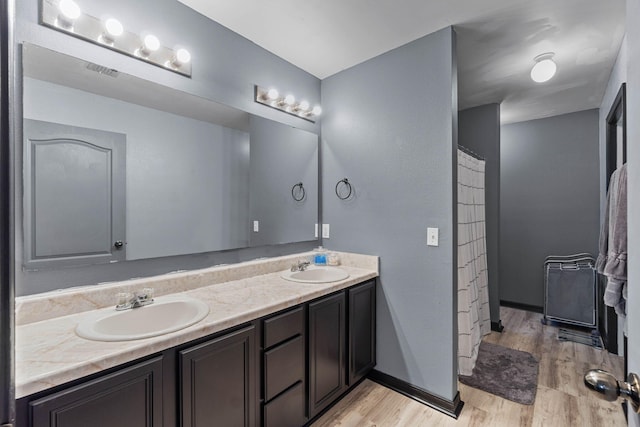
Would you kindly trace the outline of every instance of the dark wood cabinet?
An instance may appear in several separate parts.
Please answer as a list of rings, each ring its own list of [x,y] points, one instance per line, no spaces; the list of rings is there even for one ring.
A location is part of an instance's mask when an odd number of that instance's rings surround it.
[[[333,403],[367,374],[375,366],[376,282],[372,280],[339,292],[305,303],[234,329],[220,332],[183,345],[164,350],[161,354],[136,362],[17,400],[17,427],[151,427],[156,426],[293,427],[305,425]]]
[[[308,334],[309,338],[309,414],[311,419],[342,394],[346,387],[346,377],[345,373],[346,361],[345,335],[346,329],[346,303],[345,292],[339,293],[310,303],[308,308],[309,324]]]
[[[349,328],[348,332],[349,338],[349,361],[348,365],[349,373],[348,377],[350,386],[356,383],[370,372],[376,363],[376,343],[375,339],[376,329],[376,281],[370,281],[360,285],[356,286],[348,290],[349,305],[348,310]]]
[[[179,364],[180,412],[181,426],[186,427],[218,426],[225,427],[244,427],[256,425],[255,415],[256,385],[256,371],[255,326],[251,325],[234,332],[213,339],[179,352]]]
[[[32,401],[28,404],[30,416],[29,425],[35,427],[110,427],[114,426],[125,427],[150,427],[163,425],[163,404],[162,357],[159,356],[87,382]]]

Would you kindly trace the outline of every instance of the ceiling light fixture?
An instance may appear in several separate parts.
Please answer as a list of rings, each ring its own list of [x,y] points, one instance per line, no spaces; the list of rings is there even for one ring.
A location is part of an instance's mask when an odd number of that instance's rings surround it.
[[[534,60],[536,62],[532,69],[530,74],[531,78],[534,82],[541,83],[545,82],[551,79],[556,73],[557,67],[556,63],[552,59],[555,53],[551,52],[547,52],[549,53],[544,53],[535,57]]]
[[[274,88],[265,89],[255,85],[255,96],[254,100],[259,103],[309,121],[315,123],[315,119],[322,113],[322,109],[318,104],[311,109],[309,102],[305,100],[297,103],[294,94],[287,94],[285,97],[281,96],[279,91]]]

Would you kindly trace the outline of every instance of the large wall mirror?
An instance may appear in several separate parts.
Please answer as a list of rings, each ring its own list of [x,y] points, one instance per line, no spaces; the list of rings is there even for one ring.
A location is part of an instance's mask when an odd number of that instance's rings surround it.
[[[314,231],[318,209],[318,138],[316,134],[265,119],[96,64],[26,43],[23,47],[23,108],[24,268],[30,270],[134,260],[315,240]]]

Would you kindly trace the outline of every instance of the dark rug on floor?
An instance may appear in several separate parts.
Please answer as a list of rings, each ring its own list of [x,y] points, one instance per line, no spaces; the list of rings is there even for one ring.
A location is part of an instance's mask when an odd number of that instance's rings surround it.
[[[476,365],[471,376],[459,376],[460,382],[518,403],[530,405],[534,402],[537,388],[538,362],[530,353],[516,350],[489,343],[481,342]]]

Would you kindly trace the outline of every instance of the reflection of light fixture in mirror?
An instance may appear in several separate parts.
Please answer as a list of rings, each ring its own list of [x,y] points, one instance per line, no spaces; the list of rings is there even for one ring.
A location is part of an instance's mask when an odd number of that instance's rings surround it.
[[[40,0],[40,24],[61,32],[98,45],[102,46],[174,72],[191,77],[191,54],[185,49],[179,49],[175,50],[162,45],[156,36],[150,35],[143,37],[138,34],[125,30],[123,26],[118,20],[111,18],[103,20],[82,11],[74,0]]]
[[[280,94],[275,88],[265,89],[255,85],[255,102],[268,106],[312,122],[323,112],[319,104],[311,108],[309,102],[305,100],[297,103],[294,94],[288,94],[283,97]]]
[[[118,37],[122,35],[124,31],[122,24],[115,18],[109,18],[104,22],[104,26],[105,30],[102,34],[99,39],[102,43],[109,45],[113,45],[116,37]]]
[[[279,95],[279,93],[277,89],[271,88],[267,93],[267,98],[272,101],[274,101],[278,99]]]
[[[295,103],[295,98],[293,95],[289,94],[284,98],[284,103],[288,106],[292,107]]]
[[[530,76],[533,81],[539,83],[545,82],[551,79],[555,75],[557,68],[556,63],[552,59],[555,53],[549,52],[537,56],[533,59],[536,63],[531,70]]]
[[[79,6],[72,0],[61,0],[58,5],[59,13],[55,21],[56,25],[69,31],[73,31],[73,22],[81,16],[81,10]]]

